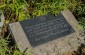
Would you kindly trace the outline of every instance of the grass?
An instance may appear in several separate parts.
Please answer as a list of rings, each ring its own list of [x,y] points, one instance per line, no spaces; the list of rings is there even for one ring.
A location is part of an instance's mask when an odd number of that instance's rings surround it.
[[[5,20],[2,32],[2,36],[7,38],[1,38],[0,41],[0,47],[1,51],[0,49],[0,55],[27,55],[31,55],[29,53],[27,54],[26,52],[24,53],[18,52],[20,51],[16,49],[19,47],[15,46],[17,47],[12,47],[14,48],[13,51],[11,46],[11,48],[9,48],[9,44],[11,41],[7,40],[11,38],[9,37],[10,38],[7,37],[8,33],[8,24],[14,22],[21,21],[27,19],[29,19],[33,17],[44,15],[48,13],[50,13],[54,15],[56,15],[60,12],[67,9],[70,9],[75,16],[79,22],[80,25],[84,28],[85,28],[85,5],[84,7],[85,3],[81,0],[0,0],[1,1],[0,6],[0,12],[1,10],[4,14],[5,18]]]
[[[79,21],[81,26],[85,29],[85,3],[81,2],[81,4],[76,7],[78,9],[74,9],[74,13],[76,17],[76,19],[77,17]]]
[[[27,52],[23,53],[22,53],[18,50],[15,48],[15,50],[11,50],[13,49],[8,47],[9,42],[8,39],[5,39],[1,38],[0,41],[0,55],[31,55],[31,54]]]
[[[17,45],[15,46],[16,45],[12,46],[9,46],[10,41],[9,40],[10,34],[5,38],[1,38],[0,41],[0,55],[31,55],[31,53],[30,53],[27,51],[26,51],[23,53],[22,53],[17,49]]]

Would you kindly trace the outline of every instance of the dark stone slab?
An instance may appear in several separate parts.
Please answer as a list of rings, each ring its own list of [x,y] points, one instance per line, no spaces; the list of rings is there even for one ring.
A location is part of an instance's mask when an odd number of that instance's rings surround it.
[[[58,38],[63,37],[70,34],[74,32],[74,30],[73,29],[67,21],[62,14],[60,14],[57,16],[52,16],[54,15],[46,14],[48,15],[39,16],[41,17],[32,18],[29,20],[25,20],[20,22],[21,25],[30,43],[33,47],[43,44],[49,41],[51,41]]]

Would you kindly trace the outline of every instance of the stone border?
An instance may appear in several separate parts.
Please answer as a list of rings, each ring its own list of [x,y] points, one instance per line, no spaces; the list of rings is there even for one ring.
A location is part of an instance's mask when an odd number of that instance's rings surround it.
[[[24,32],[24,31],[21,26],[19,22],[15,22],[17,23],[13,23],[9,24],[10,28],[10,30],[13,32],[11,32],[15,41],[16,42],[18,46],[20,51],[23,52],[28,48],[32,46],[31,45],[28,40]]]
[[[61,12],[66,19],[75,31],[78,31],[77,26],[78,26],[78,22],[74,16],[69,10],[66,10]]]

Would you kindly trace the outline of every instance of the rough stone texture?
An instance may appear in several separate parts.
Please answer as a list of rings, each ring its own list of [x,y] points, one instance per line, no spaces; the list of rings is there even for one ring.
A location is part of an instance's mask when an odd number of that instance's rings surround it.
[[[10,28],[12,32],[13,37],[19,48],[21,52],[24,52],[28,47],[32,47],[31,46],[23,30],[19,22],[15,22],[17,23],[13,23],[9,24]]]
[[[78,24],[78,23],[75,18],[71,13],[69,10],[67,10],[62,12],[61,12],[66,19],[75,31],[75,32],[71,34],[64,37],[62,37],[58,39],[45,43],[36,47],[33,47],[31,51],[32,55],[61,55],[66,52],[72,51],[77,49],[78,45],[79,47],[81,43],[85,43],[84,42],[85,37],[83,36],[84,32],[81,31],[83,30],[79,30],[77,26]],[[28,41],[24,32],[19,23],[18,21],[17,23],[13,23],[8,26],[12,27],[10,28],[13,34],[13,36],[15,40],[19,47],[19,48],[21,51],[22,53],[26,48],[30,48],[31,47],[29,41]]]
[[[85,41],[85,30],[80,30],[79,35],[81,37],[78,37],[78,41],[79,39],[81,44],[82,42],[84,45]]]

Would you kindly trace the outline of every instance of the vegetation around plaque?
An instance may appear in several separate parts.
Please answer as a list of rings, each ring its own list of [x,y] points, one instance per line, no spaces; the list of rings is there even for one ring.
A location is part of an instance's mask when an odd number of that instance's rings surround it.
[[[80,23],[79,27],[81,27],[85,28],[85,0],[31,0],[33,1],[29,0],[0,0],[0,11],[3,11],[5,17],[5,21],[4,24],[5,22],[3,29],[2,28],[3,32],[2,30],[2,35],[4,38],[0,39],[0,49],[2,49],[2,51],[0,51],[0,55],[14,55],[12,54],[16,55],[20,54],[18,55],[24,55],[18,51],[17,48],[12,48],[14,47],[10,45],[8,44],[12,42],[12,41],[5,38],[7,37],[11,34],[9,33],[8,28],[8,24],[16,21],[21,21],[25,19],[37,16],[41,16],[41,15],[49,13],[49,12],[56,15],[57,14],[61,11],[66,9],[70,9],[73,13],[79,22]],[[81,54],[83,53],[79,51],[77,54],[81,53],[79,54]],[[10,36],[9,39],[11,39]],[[8,47],[10,46],[11,48]]]

